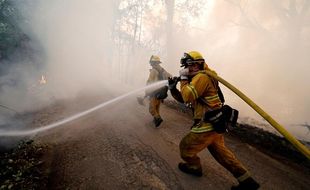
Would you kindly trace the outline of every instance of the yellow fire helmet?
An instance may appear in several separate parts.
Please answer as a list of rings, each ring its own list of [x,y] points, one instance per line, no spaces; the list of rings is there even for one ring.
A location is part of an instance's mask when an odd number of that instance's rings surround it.
[[[181,67],[186,67],[193,64],[197,64],[201,65],[205,63],[205,61],[201,54],[197,51],[191,51],[187,53],[184,53],[184,55],[181,59],[180,61],[181,65]]]
[[[203,58],[201,54],[197,51],[190,51],[192,52],[188,52],[188,55],[194,60],[203,60]]]
[[[159,56],[153,55],[150,57],[150,59],[149,63],[152,64],[157,63],[157,64],[161,63]]]

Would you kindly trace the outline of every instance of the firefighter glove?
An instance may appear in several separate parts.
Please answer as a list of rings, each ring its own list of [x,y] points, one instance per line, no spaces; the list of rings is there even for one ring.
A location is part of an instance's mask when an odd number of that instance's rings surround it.
[[[169,77],[168,80],[168,87],[171,91],[171,89],[175,89],[177,84],[180,80],[180,77],[175,77],[177,76],[173,77]]]
[[[179,72],[181,81],[182,80],[188,80],[189,70],[188,68],[183,68],[185,69],[181,69]]]

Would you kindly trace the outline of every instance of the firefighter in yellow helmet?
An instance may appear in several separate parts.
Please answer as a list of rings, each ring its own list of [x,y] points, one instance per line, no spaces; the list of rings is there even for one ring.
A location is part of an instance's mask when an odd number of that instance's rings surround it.
[[[146,96],[149,96],[150,100],[149,105],[149,111],[150,113],[153,117],[153,121],[156,127],[159,127],[163,120],[160,115],[159,111],[161,102],[167,97],[167,93],[168,89],[167,86],[162,87],[162,88],[154,90],[150,90],[146,91]],[[152,68],[150,69],[150,73],[146,84],[150,84],[161,80],[166,80],[173,75],[167,72],[164,68],[160,66],[161,61],[159,57],[154,55],[153,54],[150,58],[149,62]]]
[[[181,158],[186,162],[181,162],[178,166],[181,171],[196,176],[202,176],[202,169],[200,159],[197,154],[207,147],[209,151],[216,160],[229,171],[230,171],[239,182],[239,186],[234,186],[230,189],[243,189],[252,190],[259,188],[259,184],[252,178],[247,170],[231,151],[225,146],[223,133],[225,130],[219,130],[210,122],[211,120],[206,119],[206,115],[214,112],[219,113],[218,111],[222,110],[224,99],[216,80],[207,75],[204,71],[207,70],[211,71],[200,53],[196,51],[190,51],[192,52],[185,53],[181,60],[181,67],[185,67],[180,72],[180,77],[168,78],[169,88],[173,97],[180,102],[190,104],[193,109],[193,115],[194,123],[190,131],[181,141],[179,146]],[[178,81],[180,81],[180,92],[176,87]]]

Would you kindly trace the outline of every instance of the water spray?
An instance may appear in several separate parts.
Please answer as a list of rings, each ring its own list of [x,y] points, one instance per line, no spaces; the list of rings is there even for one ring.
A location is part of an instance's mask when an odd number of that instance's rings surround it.
[[[104,102],[94,107],[64,119],[51,124],[40,127],[35,129],[23,130],[16,130],[12,131],[6,130],[0,130],[0,136],[27,136],[35,134],[55,128],[72,121],[91,113],[97,110],[115,102],[120,101],[120,100],[144,90],[149,89],[161,87],[167,84],[167,80],[163,80],[165,81],[160,81],[132,91],[117,97],[113,99],[106,102]]]
[[[15,110],[11,108],[0,104],[0,107],[5,108],[3,109],[9,110],[16,113],[17,114],[19,113]]]
[[[235,87],[222,78],[215,74],[209,71],[206,71],[207,74],[220,82],[235,93],[236,94],[250,106],[268,122],[279,132],[298,150],[310,160],[310,150],[295,138],[283,127],[270,116],[249,98],[239,90]]]

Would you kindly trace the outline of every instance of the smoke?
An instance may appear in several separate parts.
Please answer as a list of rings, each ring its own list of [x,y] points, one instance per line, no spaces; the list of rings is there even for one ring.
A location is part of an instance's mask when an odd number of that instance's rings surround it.
[[[309,130],[301,125],[309,123],[310,102],[308,97],[310,96],[310,88],[306,81],[310,81],[308,66],[310,58],[310,27],[308,22],[310,18],[310,5],[308,1],[280,2],[261,1],[257,2],[239,1],[209,1],[204,6],[204,14],[191,20],[186,26],[180,26],[178,18],[182,13],[175,9],[175,25],[173,39],[174,44],[173,59],[175,63],[166,66],[175,75],[179,69],[178,62],[184,52],[196,50],[202,53],[210,68],[215,70],[219,75],[231,83],[243,92],[289,131],[301,139],[310,139]],[[254,124],[264,126],[268,126],[264,119],[232,92],[226,88],[222,86],[226,99],[226,103],[240,110],[241,116],[241,121],[249,121],[248,117],[256,120]],[[275,131],[270,125],[267,130]]]
[[[109,88],[119,93],[117,87],[122,88],[116,76],[112,71],[113,62],[109,62],[113,56],[110,50],[114,47],[110,37],[113,27],[114,9],[112,1],[91,1],[93,2],[71,0],[67,1],[58,0],[54,1],[33,1],[29,0],[24,4],[16,1],[14,5],[18,7],[21,14],[25,21],[17,24],[30,39],[25,41],[33,47],[24,47],[25,51],[34,48],[32,52],[16,52],[9,61],[1,62],[1,70],[0,83],[1,89],[0,104],[15,110],[20,114],[36,110],[51,104],[57,100],[74,98],[80,94],[94,93],[99,92],[104,93]],[[2,130],[8,128],[12,129],[20,128],[30,124],[8,109],[1,109],[0,125]]]
[[[242,1],[216,1],[208,20],[206,22],[206,28],[211,36],[206,38],[205,54],[209,63],[210,67],[215,69],[221,76],[230,82],[246,94],[287,129],[300,137],[309,139],[310,137],[305,134],[307,130],[297,125],[309,122],[309,113],[310,103],[308,98],[310,94],[310,88],[307,82],[310,78],[307,70],[310,58],[309,52],[310,48],[310,27],[307,23],[310,18],[309,2],[305,1],[297,1],[295,5],[291,6],[285,2],[274,2],[264,1],[247,3]],[[224,89],[228,102],[241,110],[241,116],[255,118],[260,121],[262,119],[246,105],[239,100],[236,96]]]
[[[30,64],[20,64],[7,70],[9,74],[1,77],[1,84],[7,84],[2,88],[0,100],[7,105],[19,111],[28,111],[47,105],[58,99],[74,98],[81,93],[90,93],[121,92],[145,85],[148,74],[148,60],[151,54],[158,54],[162,60],[162,66],[174,75],[178,75],[179,68],[179,61],[184,52],[196,50],[201,52],[212,69],[216,70],[219,75],[234,85],[256,102],[261,107],[289,130],[303,138],[310,138],[303,135],[304,131],[298,124],[310,123],[308,115],[310,106],[308,99],[310,95],[308,70],[310,42],[310,30],[307,23],[310,19],[308,5],[302,1],[296,1],[296,12],[299,17],[288,13],[294,12],[286,1],[278,2],[261,1],[257,2],[229,1],[208,1],[203,6],[203,15],[189,17],[184,21],[184,11],[176,6],[173,12],[174,25],[170,27],[172,33],[169,46],[172,50],[166,51],[167,44],[165,44],[167,31],[165,21],[167,12],[163,5],[154,1],[144,1],[130,10],[141,10],[134,14],[125,12],[128,16],[123,16],[121,11],[131,6],[131,2],[114,1],[55,0],[51,1],[29,1],[25,4],[17,3],[27,21],[23,28],[33,41],[38,42],[42,58],[36,61],[41,63],[39,68]],[[239,109],[242,117],[250,117],[264,122],[253,110],[227,89],[223,87],[227,103]],[[42,74],[48,83],[42,85],[38,84]],[[133,20],[141,25],[135,26],[131,24]],[[19,82],[12,84],[17,77]]]
[[[111,3],[95,1],[91,2],[81,1],[53,1],[51,2],[41,1],[37,6],[31,18],[32,23],[35,33],[47,53],[47,65],[46,69],[48,73],[47,77],[48,83],[54,94],[57,98],[72,98],[86,87],[91,88],[100,87],[103,81],[108,80],[111,76],[109,70],[111,68],[108,64],[108,48],[113,47],[109,37],[112,21]]]
[[[39,67],[33,63],[25,63],[23,57],[19,60],[14,61],[19,63],[5,70],[7,74],[1,77],[2,90],[1,101],[7,105],[16,109],[21,112],[37,109],[48,104],[57,99],[72,98],[76,97],[79,93],[91,90],[104,92],[104,88],[113,87],[118,82],[118,76],[123,74],[124,71],[114,69],[114,55],[112,51],[115,45],[111,36],[114,27],[116,7],[112,1],[77,1],[71,0],[65,1],[58,0],[54,1],[28,1],[24,4],[15,2],[27,22],[26,23],[20,23],[27,35],[34,41],[41,45],[41,52],[39,52],[43,58],[40,60]],[[39,84],[42,77],[47,81],[43,84]],[[14,81],[14,85],[9,82]]]

